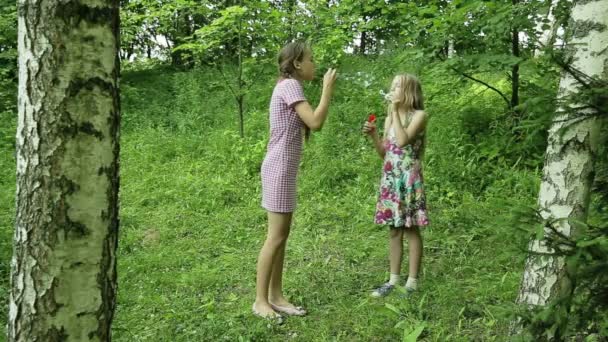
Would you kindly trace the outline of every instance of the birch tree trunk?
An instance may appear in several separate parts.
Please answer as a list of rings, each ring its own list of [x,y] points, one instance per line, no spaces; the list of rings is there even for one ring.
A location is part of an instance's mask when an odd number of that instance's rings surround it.
[[[510,106],[515,112],[517,114],[521,113],[522,110],[516,109],[519,104],[519,73],[519,61],[512,66],[511,77],[511,85],[512,92],[511,97]],[[521,54],[520,53],[519,27],[514,24],[511,29],[512,39],[511,38],[512,52],[512,56],[519,58]],[[512,0],[512,4],[515,9],[518,6],[521,0]]]
[[[448,50],[447,57],[450,59],[454,57],[455,55],[454,39],[451,35],[448,41]]]
[[[571,236],[573,228],[569,219],[585,220],[588,212],[590,192],[594,174],[594,160],[598,145],[599,131],[602,122],[596,115],[590,118],[583,118],[591,114],[597,114],[593,109],[571,110],[562,107],[554,120],[549,133],[541,186],[538,201],[544,219],[560,219],[555,224],[555,228],[564,235]],[[579,77],[608,80],[608,1],[608,0],[578,2],[573,9],[570,38],[566,49],[572,49],[575,58],[572,67],[580,72]],[[517,301],[531,306],[542,306],[546,304],[562,291],[564,286],[568,286],[568,281],[564,281],[564,261],[563,257],[541,256],[531,254],[527,259],[519,295]],[[558,100],[577,92],[578,82],[571,73],[564,73],[560,81]],[[551,253],[544,240],[532,240],[528,249],[534,253]],[[582,107],[589,104],[569,104],[570,108]]]
[[[554,15],[554,11],[559,1],[560,0],[551,0],[550,6],[547,13],[546,17],[545,17],[548,22],[549,28],[547,29],[542,29],[545,23],[542,21],[538,22],[536,30],[542,32],[538,39],[538,46],[536,46],[534,52],[534,56],[537,57],[542,55],[542,51],[541,49],[545,46],[554,44],[559,26]]]
[[[116,278],[116,255],[118,224],[119,150],[119,31],[118,0],[18,0],[19,89],[18,94],[16,222],[14,238],[14,253],[11,265],[11,287],[9,304],[8,341],[109,341],[111,323],[115,306]]]

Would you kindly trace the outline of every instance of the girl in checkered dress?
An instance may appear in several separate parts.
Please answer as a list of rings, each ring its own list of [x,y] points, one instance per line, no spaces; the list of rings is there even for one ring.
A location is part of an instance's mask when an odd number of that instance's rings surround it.
[[[384,139],[379,139],[374,122],[365,122],[363,132],[371,137],[376,150],[384,161],[378,201],[376,206],[375,223],[389,226],[389,248],[390,278],[388,282],[380,286],[371,293],[375,297],[382,297],[391,292],[399,282],[403,251],[403,238],[407,236],[409,247],[409,274],[405,287],[408,293],[417,289],[417,281],[422,255],[422,240],[419,228],[428,225],[422,168],[425,141],[424,137],[427,115],[424,109],[422,92],[420,83],[413,75],[403,74],[395,77],[392,83],[391,90],[387,98],[390,102],[384,128]]]
[[[270,103],[270,137],[265,158],[261,167],[262,189],[262,206],[267,210],[268,220],[268,232],[266,240],[259,254],[257,268],[256,299],[253,305],[254,314],[267,318],[280,318],[280,313],[299,316],[307,314],[305,310],[290,303],[285,299],[282,289],[282,274],[286,243],[289,235],[293,212],[296,207],[296,181],[304,137],[307,137],[310,130],[319,130],[325,122],[336,76],[335,70],[329,69],[323,78],[323,89],[320,102],[316,109],[311,108],[304,95],[302,82],[313,80],[315,69],[311,48],[302,42],[294,42],[286,45],[280,52],[278,60],[280,77],[274,89]]]

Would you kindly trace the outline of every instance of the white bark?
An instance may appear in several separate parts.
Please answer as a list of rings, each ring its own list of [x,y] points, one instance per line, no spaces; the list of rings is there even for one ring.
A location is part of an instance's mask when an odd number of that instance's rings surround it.
[[[455,54],[454,41],[454,40],[451,36],[450,39],[448,41],[448,58],[453,58]]]
[[[585,220],[589,204],[590,189],[593,181],[594,167],[594,157],[598,146],[600,119],[594,118],[576,122],[577,118],[593,113],[592,108],[574,113],[557,115],[549,131],[548,144],[538,202],[543,218],[561,219],[556,225],[557,230],[567,236],[571,236],[573,227],[568,220],[572,219]],[[586,75],[606,81],[608,73],[608,50],[608,0],[599,1],[582,1],[576,4],[572,11],[574,33],[566,45],[573,48],[575,61],[572,66]],[[520,291],[517,302],[533,306],[542,306],[546,304],[558,294],[562,285],[564,260],[560,257],[538,256],[532,254],[527,259]],[[570,74],[565,72],[561,78],[558,99],[564,98],[577,90],[578,81]],[[530,252],[543,253],[552,252],[547,247],[544,240],[533,240],[529,245]],[[570,104],[572,109],[586,104]],[[565,113],[562,107],[560,113]]]
[[[535,49],[534,54],[536,56],[542,55],[542,51],[541,49],[554,41],[557,29],[559,25],[556,21],[554,14],[554,10],[560,0],[552,0],[546,16],[545,18],[548,22],[549,28],[545,29],[543,27],[545,23],[542,21],[538,22],[536,27],[536,31],[541,33],[538,39],[538,44]]]
[[[17,202],[9,306],[8,341],[108,341],[115,303],[116,271],[115,257],[118,223],[118,141],[119,135],[118,54],[118,0],[19,0],[18,42],[19,46],[19,68],[17,150]]]

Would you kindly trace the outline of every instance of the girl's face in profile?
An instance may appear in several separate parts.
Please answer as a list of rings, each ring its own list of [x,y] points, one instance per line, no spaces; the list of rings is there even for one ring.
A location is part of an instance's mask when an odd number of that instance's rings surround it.
[[[310,49],[305,52],[301,62],[299,62],[299,68],[297,68],[298,72],[298,76],[303,80],[310,81],[314,79],[315,71],[315,65],[313,59],[312,52]]]
[[[391,84],[390,92],[386,95],[386,99],[390,102],[397,103],[402,101],[404,96],[403,91],[402,84],[402,80],[400,76],[396,76],[393,80]]]

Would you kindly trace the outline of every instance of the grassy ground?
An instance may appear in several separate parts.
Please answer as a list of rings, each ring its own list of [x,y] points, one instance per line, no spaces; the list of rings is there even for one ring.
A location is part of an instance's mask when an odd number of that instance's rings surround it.
[[[335,97],[330,120],[322,132],[315,134],[306,148],[299,180],[299,205],[288,247],[285,280],[286,293],[295,303],[305,305],[311,313],[305,318],[289,318],[283,326],[270,326],[249,314],[254,295],[256,257],[265,236],[266,214],[260,207],[259,170],[267,142],[267,104],[273,84],[271,77],[250,91],[245,139],[239,139],[232,100],[213,75],[203,72],[175,73],[163,69],[125,73],[122,84],[123,122],[121,161],[121,216],[118,307],[114,324],[114,341],[398,341],[416,328],[423,328],[420,338],[426,341],[504,341],[508,307],[516,297],[525,254],[526,235],[511,227],[506,219],[512,206],[533,205],[538,184],[539,173],[478,158],[457,124],[460,114],[449,109],[454,106],[452,99],[473,90],[449,93],[438,80],[428,109],[434,116],[429,127],[429,147],[425,169],[432,225],[423,232],[425,243],[421,291],[408,299],[397,294],[380,300],[370,298],[369,291],[387,278],[387,230],[371,224],[380,172],[380,161],[358,130],[368,111],[382,111],[371,90],[345,79]],[[5,316],[14,205],[14,160],[10,145],[1,149],[0,230],[0,314]],[[319,91],[314,85],[305,89],[313,100]]]
[[[8,139],[0,139],[0,316],[4,322],[8,316],[8,291],[10,268],[10,261],[12,250],[12,235],[14,222],[15,174],[14,146],[10,143]],[[8,129],[0,131],[2,133],[10,131],[14,132],[14,120],[7,120],[2,123]],[[5,324],[0,324],[0,341],[5,340]]]

